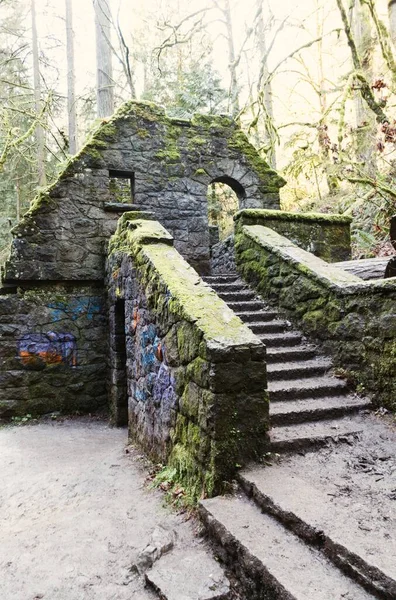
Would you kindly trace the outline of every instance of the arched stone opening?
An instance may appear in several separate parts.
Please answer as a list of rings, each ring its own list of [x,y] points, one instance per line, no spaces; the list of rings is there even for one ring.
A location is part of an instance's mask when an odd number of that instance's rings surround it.
[[[236,180],[228,176],[222,176],[212,180],[208,187],[207,197],[208,199],[208,215],[211,238],[210,246],[212,247],[214,244],[225,239],[233,233],[234,227],[233,217],[240,207],[240,202],[245,199],[246,193],[242,185]]]

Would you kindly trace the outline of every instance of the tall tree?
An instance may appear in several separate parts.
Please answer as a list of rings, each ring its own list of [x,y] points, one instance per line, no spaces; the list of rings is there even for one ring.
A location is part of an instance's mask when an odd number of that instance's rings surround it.
[[[114,111],[114,87],[112,63],[111,30],[111,14],[108,0],[94,0],[96,40],[96,61],[97,83],[97,117],[102,118],[112,115]]]
[[[67,99],[68,121],[68,128],[69,150],[70,154],[75,154],[77,151],[77,126],[76,105],[75,82],[74,42],[73,19],[72,0],[65,0],[66,28],[67,56]]]
[[[31,0],[32,37],[33,67],[34,90],[35,102],[35,109],[37,117],[41,114],[41,82],[39,60],[39,53],[37,29],[35,0]],[[46,184],[45,161],[45,141],[44,130],[41,123],[37,121],[36,130],[37,156],[38,170],[38,177],[39,185],[43,186]]]
[[[355,90],[354,97],[356,127],[355,131],[356,135],[356,156],[358,161],[362,162],[370,176],[375,176],[376,170],[375,144],[376,142],[376,125],[374,116],[358,90]],[[354,4],[351,8],[351,20],[353,32],[357,50],[361,61],[362,70],[367,81],[371,82],[373,78],[373,58],[374,48],[370,16],[367,8],[364,3],[359,0],[355,0]]]
[[[388,3],[388,8],[389,26],[390,36],[394,47],[396,48],[396,0],[389,0]]]
[[[263,0],[256,0],[256,8],[257,20],[256,33],[258,45],[261,66],[258,81],[258,86],[257,93],[259,98],[262,94],[262,103],[265,112],[264,129],[264,143],[267,149],[266,158],[269,164],[276,169],[276,148],[277,136],[274,127],[274,115],[272,89],[272,84],[269,77],[268,60],[268,54],[266,38],[266,32],[264,19]]]

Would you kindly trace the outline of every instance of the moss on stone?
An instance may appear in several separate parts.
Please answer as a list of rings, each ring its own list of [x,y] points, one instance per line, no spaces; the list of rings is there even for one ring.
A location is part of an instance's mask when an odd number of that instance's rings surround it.
[[[268,165],[260,156],[256,149],[254,147],[248,140],[247,136],[240,129],[236,129],[231,136],[227,138],[228,147],[239,152],[243,155],[252,171],[256,173],[262,183],[262,193],[274,192],[278,192],[287,182],[268,166]]]
[[[265,209],[244,209],[237,212],[234,217],[236,221],[240,219],[243,221],[252,219],[256,221],[264,220],[274,220],[300,222],[318,223],[323,224],[327,223],[332,224],[347,224],[351,223],[353,219],[349,215],[314,213],[302,213]]]

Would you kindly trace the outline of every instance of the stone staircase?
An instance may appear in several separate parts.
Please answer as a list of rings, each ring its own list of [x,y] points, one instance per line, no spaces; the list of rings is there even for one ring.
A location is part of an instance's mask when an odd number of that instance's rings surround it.
[[[387,547],[374,528],[371,532],[362,530],[359,522],[354,521],[347,506],[334,502],[333,496],[293,473],[286,476],[280,464],[268,466],[258,463],[242,470],[238,476],[238,490],[232,495],[202,500],[199,508],[201,519],[209,536],[216,547],[219,558],[233,570],[243,589],[243,600],[366,600],[375,598],[396,599],[396,563],[391,547]],[[269,307],[235,274],[205,277],[206,282],[214,289],[267,346],[268,387],[270,398],[271,440],[269,450],[273,452],[297,452],[326,444],[329,440],[349,442],[340,446],[348,449],[359,432],[367,426],[364,422],[369,416],[357,414],[370,406],[367,401],[351,393],[346,383],[331,373],[331,360],[322,354],[285,320],[280,319],[276,311]],[[290,454],[281,459],[287,461]]]
[[[270,308],[235,274],[206,277],[205,280],[229,306],[251,329],[263,341],[267,349],[267,363],[268,389],[270,398],[271,440],[270,452],[289,451],[315,445],[324,445],[329,439],[344,438],[360,432],[360,421],[354,416],[358,411],[369,408],[369,402],[351,393],[345,381],[331,374],[332,362],[328,357],[324,356],[285,320],[280,319],[278,314],[274,309]]]

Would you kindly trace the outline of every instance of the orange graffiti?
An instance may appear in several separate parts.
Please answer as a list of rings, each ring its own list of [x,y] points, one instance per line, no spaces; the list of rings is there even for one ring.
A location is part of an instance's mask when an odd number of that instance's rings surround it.
[[[135,333],[140,320],[140,317],[138,307],[134,308],[133,313],[131,329],[133,333]]]

